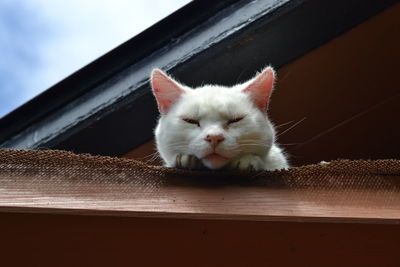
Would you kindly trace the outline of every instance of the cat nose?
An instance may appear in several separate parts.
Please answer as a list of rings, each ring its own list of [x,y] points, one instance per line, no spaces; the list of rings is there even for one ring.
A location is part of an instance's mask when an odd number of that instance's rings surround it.
[[[215,135],[207,135],[205,139],[204,140],[210,143],[214,148],[220,143],[225,140],[224,136],[222,134],[219,134]]]

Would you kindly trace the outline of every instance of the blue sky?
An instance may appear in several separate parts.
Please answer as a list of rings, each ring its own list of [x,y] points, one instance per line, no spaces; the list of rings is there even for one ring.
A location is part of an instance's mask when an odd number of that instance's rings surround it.
[[[0,0],[0,118],[41,92],[140,32],[189,2],[188,0],[50,0]]]

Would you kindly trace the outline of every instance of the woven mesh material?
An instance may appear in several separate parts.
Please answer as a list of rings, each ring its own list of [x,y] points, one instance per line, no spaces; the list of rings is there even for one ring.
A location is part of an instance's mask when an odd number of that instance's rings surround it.
[[[233,171],[229,172],[213,171],[191,171],[153,166],[132,159],[115,158],[82,154],[78,155],[73,153],[64,151],[0,150],[0,179],[7,177],[9,184],[13,184],[12,177],[29,177],[32,181],[32,185],[43,183],[48,180],[57,180],[64,183],[78,179],[88,183],[92,181],[104,183],[137,185],[150,187],[154,185],[183,185],[192,184],[205,186],[214,185],[245,185],[270,186],[286,188],[320,188],[331,189],[336,188],[367,189],[396,191],[400,190],[400,160],[339,160],[333,161],[328,164],[313,165],[291,168],[290,170],[269,172],[270,171],[248,172]]]

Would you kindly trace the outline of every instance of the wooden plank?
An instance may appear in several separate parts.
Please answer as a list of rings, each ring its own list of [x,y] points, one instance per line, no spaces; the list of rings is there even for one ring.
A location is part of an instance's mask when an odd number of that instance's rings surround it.
[[[400,223],[400,162],[395,160],[377,161],[339,161],[324,165],[307,166],[279,172],[252,172],[246,173],[200,172],[155,167],[131,160],[103,157],[95,157],[58,151],[0,151],[0,211],[19,212],[61,213],[103,215],[157,217],[248,220],[281,221],[393,223]]]
[[[1,190],[0,211],[7,212],[65,214],[100,215],[144,217],[240,220],[267,221],[324,222],[375,223],[400,223],[400,198],[398,194],[391,194],[369,191],[358,192],[354,191],[340,192],[317,191],[307,190],[300,191],[282,190],[275,188],[262,190],[255,188],[242,189],[233,187],[222,189],[171,188],[157,189],[145,187],[131,188],[127,189],[122,186],[111,184],[106,188],[98,184],[84,185],[80,183],[75,185],[69,183],[68,188],[52,184],[43,189],[48,191],[44,194],[36,189],[28,190]]]
[[[398,242],[400,238],[400,225],[388,225],[312,223],[299,223],[197,220],[105,217],[0,213],[1,240],[0,245],[2,266],[231,266],[387,266],[400,266],[400,257],[398,257]]]

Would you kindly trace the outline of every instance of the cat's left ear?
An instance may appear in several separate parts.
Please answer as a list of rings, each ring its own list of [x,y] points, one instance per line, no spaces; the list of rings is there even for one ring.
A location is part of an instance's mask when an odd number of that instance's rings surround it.
[[[259,74],[254,78],[248,82],[242,92],[250,94],[251,98],[254,103],[261,111],[265,111],[268,105],[269,99],[271,94],[273,90],[276,74],[273,68],[269,66],[266,68]]]
[[[179,99],[182,94],[186,92],[180,84],[170,77],[165,73],[158,69],[153,69],[151,76],[151,83],[154,95],[157,101],[158,107],[161,114],[166,114],[177,100]]]

